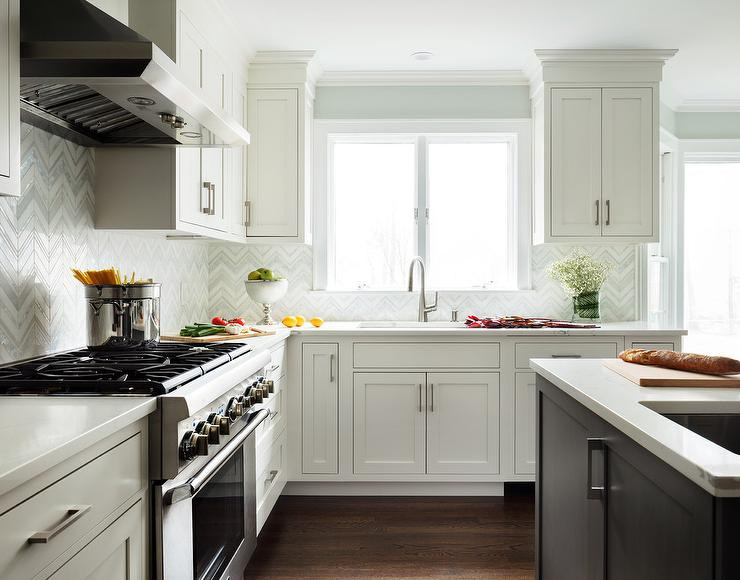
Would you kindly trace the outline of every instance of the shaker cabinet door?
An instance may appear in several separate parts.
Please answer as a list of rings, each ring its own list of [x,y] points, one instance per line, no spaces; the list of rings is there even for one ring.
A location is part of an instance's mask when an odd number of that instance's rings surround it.
[[[602,196],[603,210],[603,236],[649,236],[653,235],[654,186],[658,149],[653,136],[653,101],[651,88],[604,88],[602,92],[603,130]]]
[[[20,119],[19,96],[19,0],[0,0],[0,77],[4,81],[0,86],[0,196],[5,195],[16,196],[20,195]]]
[[[424,373],[354,373],[353,399],[354,417],[353,424],[354,474],[425,474],[426,395],[426,377]]]
[[[494,474],[499,472],[499,373],[427,373],[427,474]]]
[[[298,90],[290,89],[248,89],[247,124],[252,140],[248,147],[247,194],[248,208],[247,237],[298,237],[298,197],[299,193],[298,152]]]
[[[601,204],[601,89],[581,88],[553,88],[551,107],[551,191],[550,196],[552,236],[588,237],[601,235],[601,224],[603,220]]]
[[[302,445],[302,472],[308,474],[338,474],[339,438],[338,406],[339,402],[338,353],[338,343],[319,344],[306,342],[303,346],[302,357]]]

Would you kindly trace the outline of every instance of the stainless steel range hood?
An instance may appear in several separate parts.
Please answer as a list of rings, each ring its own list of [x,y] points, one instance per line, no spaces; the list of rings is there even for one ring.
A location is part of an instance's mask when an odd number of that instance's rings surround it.
[[[84,0],[21,0],[21,117],[24,121],[87,146],[132,145],[240,146],[249,143],[249,134],[236,120],[221,109],[206,102],[200,90],[189,86],[174,63],[156,45]]]

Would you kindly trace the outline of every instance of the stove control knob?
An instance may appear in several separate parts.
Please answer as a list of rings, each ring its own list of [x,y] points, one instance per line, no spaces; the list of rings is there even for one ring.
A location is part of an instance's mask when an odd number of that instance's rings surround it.
[[[182,459],[189,460],[199,455],[208,455],[208,436],[197,433],[194,431],[187,431],[183,437],[180,444],[180,454]]]
[[[209,444],[214,444],[216,445],[220,443],[220,438],[219,426],[206,421],[200,421],[196,426],[196,432],[203,435],[206,435]]]
[[[262,389],[258,388],[254,388],[251,392],[255,399],[255,403],[262,403],[263,401],[263,393]]]
[[[266,388],[268,393],[270,394],[274,393],[274,381],[272,380],[266,380],[264,384]]]
[[[207,421],[210,423],[219,427],[219,431],[221,435],[230,435],[230,421],[229,417],[217,414],[218,413],[211,413],[208,417]]]
[[[243,414],[243,405],[238,401],[236,397],[232,397],[229,401],[227,405],[226,412],[230,419],[234,421]]]

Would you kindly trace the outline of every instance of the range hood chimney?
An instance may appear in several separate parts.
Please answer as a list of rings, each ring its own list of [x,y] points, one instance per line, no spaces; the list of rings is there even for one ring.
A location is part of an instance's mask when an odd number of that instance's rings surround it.
[[[23,121],[86,146],[137,145],[239,146],[249,144],[249,133],[232,117],[218,107],[207,103],[201,91],[188,85],[174,62],[153,43],[84,0],[22,0],[21,5],[21,54],[20,69],[21,117]]]

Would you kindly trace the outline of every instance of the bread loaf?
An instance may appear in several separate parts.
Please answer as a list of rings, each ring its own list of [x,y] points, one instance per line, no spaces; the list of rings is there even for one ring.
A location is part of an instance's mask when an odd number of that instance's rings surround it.
[[[698,354],[676,352],[668,350],[648,350],[632,348],[619,353],[619,358],[627,362],[645,365],[659,366],[672,369],[690,372],[719,375],[734,374],[740,373],[740,361],[727,357],[702,355]]]

